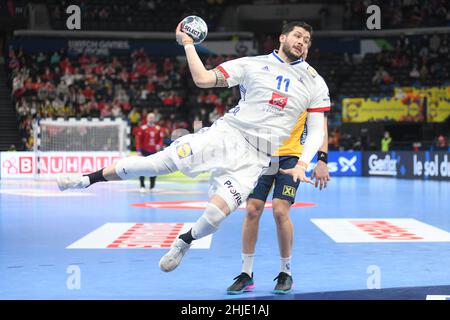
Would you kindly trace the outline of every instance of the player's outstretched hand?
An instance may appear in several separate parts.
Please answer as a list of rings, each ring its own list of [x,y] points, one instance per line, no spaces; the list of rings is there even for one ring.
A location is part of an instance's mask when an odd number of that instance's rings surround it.
[[[185,32],[181,31],[181,22],[180,22],[177,27],[176,30],[176,40],[178,44],[182,45],[193,44],[194,42],[192,38],[187,34]]]
[[[327,187],[327,182],[331,180],[329,173],[329,171],[327,165],[322,161],[318,161],[317,165],[315,167],[311,176],[312,181],[313,180],[315,179],[315,187],[317,188],[319,184],[320,186],[320,190]]]
[[[305,168],[304,168],[300,166],[296,166],[296,167],[289,169],[280,169],[280,172],[283,174],[288,174],[292,176],[295,183],[297,180],[301,182],[306,182],[312,184],[314,184],[314,182],[306,176]]]

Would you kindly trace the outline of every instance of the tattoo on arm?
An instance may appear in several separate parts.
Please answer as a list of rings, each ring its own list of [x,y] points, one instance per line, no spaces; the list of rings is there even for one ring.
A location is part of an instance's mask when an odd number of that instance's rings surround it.
[[[216,68],[213,69],[213,70],[215,74],[216,78],[215,87],[228,87],[228,84],[225,77],[221,71]]]

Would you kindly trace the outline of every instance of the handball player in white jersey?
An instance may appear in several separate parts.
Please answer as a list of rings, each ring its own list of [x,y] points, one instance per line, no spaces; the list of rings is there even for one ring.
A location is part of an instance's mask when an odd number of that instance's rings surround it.
[[[63,175],[56,180],[61,191],[71,188],[86,188],[97,182],[131,179],[141,176],[155,176],[167,174],[178,170],[187,175],[193,177],[203,172],[211,172],[209,195],[209,201],[203,214],[188,232],[179,236],[174,243],[172,248],[162,257],[159,263],[161,270],[168,272],[173,270],[178,266],[194,240],[199,239],[215,232],[226,217],[243,203],[256,185],[259,177],[268,169],[272,153],[288,138],[299,117],[304,111],[308,111],[307,124],[308,130],[302,154],[295,168],[279,171],[293,176],[294,180],[314,184],[306,175],[306,170],[310,162],[322,144],[324,132],[324,112],[330,110],[330,99],[327,85],[321,76],[301,58],[311,39],[313,29],[304,22],[298,21],[284,25],[279,39],[280,43],[279,49],[267,55],[241,58],[225,62],[211,70],[206,70],[193,45],[193,39],[180,30],[180,24],[176,27],[176,41],[184,47],[190,71],[196,85],[201,88],[240,86],[241,98],[238,104],[209,128],[203,128],[199,132],[180,137],[164,150],[147,157],[127,157],[106,168],[86,175]]]

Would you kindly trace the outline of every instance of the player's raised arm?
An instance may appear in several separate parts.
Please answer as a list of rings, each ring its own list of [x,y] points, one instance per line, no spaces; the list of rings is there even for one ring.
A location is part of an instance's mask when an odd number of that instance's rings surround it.
[[[222,73],[215,69],[211,70],[207,70],[204,65],[196,51],[193,39],[187,34],[181,30],[181,21],[176,28],[176,39],[179,44],[184,46],[188,63],[189,68],[194,82],[197,86],[201,88],[222,87],[226,87],[227,83],[225,78]]]

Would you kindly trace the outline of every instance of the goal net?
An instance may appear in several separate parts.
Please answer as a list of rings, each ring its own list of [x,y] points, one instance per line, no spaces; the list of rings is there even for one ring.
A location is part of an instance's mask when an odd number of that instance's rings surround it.
[[[115,119],[77,119],[73,118],[67,119],[57,118],[59,119],[42,119],[34,123],[35,178],[50,178],[62,173],[87,173],[98,170],[127,155],[130,144],[130,129],[127,121],[119,118]]]

